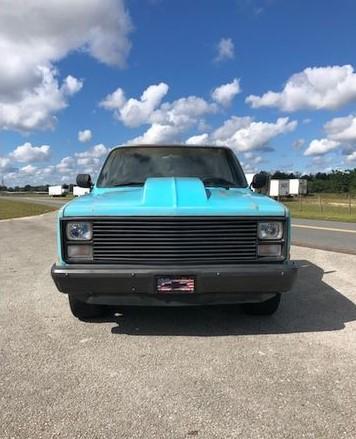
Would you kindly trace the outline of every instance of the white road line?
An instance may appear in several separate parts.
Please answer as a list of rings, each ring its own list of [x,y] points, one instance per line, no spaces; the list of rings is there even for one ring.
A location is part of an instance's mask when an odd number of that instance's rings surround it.
[[[302,228],[320,230],[327,231],[340,232],[347,233],[351,233],[356,234],[356,230],[343,229],[333,228],[323,227],[304,225],[298,225],[292,224],[292,227]]]

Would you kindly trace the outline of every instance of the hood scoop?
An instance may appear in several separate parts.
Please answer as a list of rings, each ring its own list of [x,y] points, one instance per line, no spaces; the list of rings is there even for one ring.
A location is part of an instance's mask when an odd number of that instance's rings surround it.
[[[208,194],[202,181],[198,178],[183,178],[165,177],[163,178],[148,178],[145,183],[143,191],[143,203],[145,206],[156,207],[168,207],[172,208],[185,207],[198,207],[206,205],[208,198]]]

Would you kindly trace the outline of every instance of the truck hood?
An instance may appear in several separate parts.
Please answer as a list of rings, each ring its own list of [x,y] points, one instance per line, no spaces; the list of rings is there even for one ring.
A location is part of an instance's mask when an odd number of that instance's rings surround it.
[[[143,187],[94,188],[90,194],[83,196],[68,203],[64,206],[62,215],[66,217],[87,216],[169,216],[177,215],[186,216],[203,216],[207,215],[216,216],[230,215],[235,216],[286,216],[286,210],[283,205],[266,196],[255,193],[247,188],[233,188],[229,189],[219,188],[206,188],[200,179],[196,178],[148,178]]]

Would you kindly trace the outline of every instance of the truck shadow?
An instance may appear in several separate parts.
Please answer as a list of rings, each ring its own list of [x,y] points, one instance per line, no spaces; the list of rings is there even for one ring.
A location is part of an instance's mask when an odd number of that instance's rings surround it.
[[[340,330],[345,328],[345,324],[356,320],[356,307],[354,303],[323,281],[324,270],[308,261],[297,261],[300,268],[298,279],[293,289],[282,297],[280,308],[275,315],[268,317],[247,316],[240,311],[238,306],[223,306],[180,308],[152,308],[146,307],[126,308],[118,310],[113,309],[112,317],[104,320],[118,324],[112,330],[113,334],[176,336],[216,336],[274,334],[327,331]]]

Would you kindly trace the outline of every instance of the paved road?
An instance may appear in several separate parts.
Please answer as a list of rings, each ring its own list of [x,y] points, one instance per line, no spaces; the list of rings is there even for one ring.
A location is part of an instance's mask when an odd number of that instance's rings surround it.
[[[296,245],[306,246],[311,248],[315,248],[347,253],[352,254],[356,254],[356,223],[346,223],[330,221],[312,220],[293,219],[292,224],[292,242]]]
[[[70,315],[65,296],[56,291],[49,274],[50,266],[55,259],[54,212],[40,217],[0,222],[0,439],[17,438],[113,438],[243,438],[319,438],[328,439],[356,437],[356,382],[355,378],[356,356],[356,283],[355,274],[356,256],[331,253],[294,246],[292,254],[302,267],[298,281],[292,292],[286,295],[277,314],[271,318],[246,317],[233,307],[193,309],[144,309],[113,315],[105,321],[80,322]]]
[[[352,254],[356,254],[356,224],[329,221],[328,221],[293,219],[292,224],[292,242],[296,245],[300,245],[312,248],[324,249],[338,252],[342,252]],[[59,207],[66,203],[68,200],[60,198],[38,197],[9,197],[18,200],[20,199],[26,202],[37,202],[41,204],[58,206]]]

